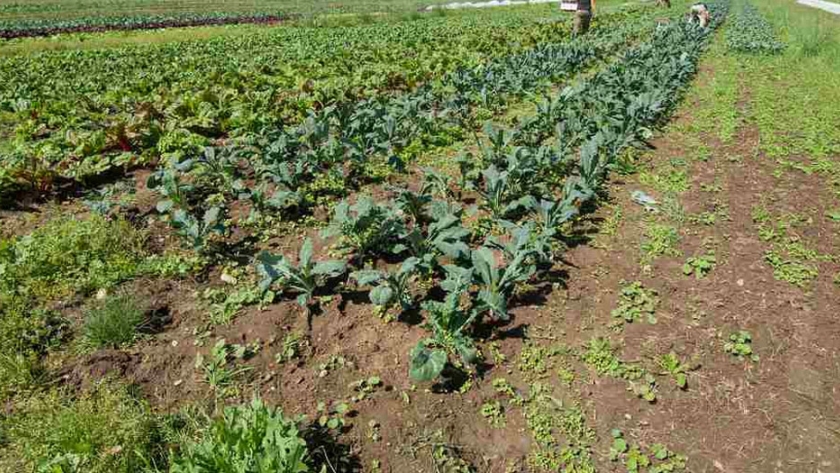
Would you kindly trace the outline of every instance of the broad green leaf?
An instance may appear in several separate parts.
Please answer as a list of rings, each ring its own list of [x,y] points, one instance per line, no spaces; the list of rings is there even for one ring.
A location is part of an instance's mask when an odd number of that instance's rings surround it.
[[[416,381],[430,381],[438,377],[442,371],[447,361],[447,355],[443,350],[427,348],[421,341],[411,352],[411,356],[409,373],[411,378]]]

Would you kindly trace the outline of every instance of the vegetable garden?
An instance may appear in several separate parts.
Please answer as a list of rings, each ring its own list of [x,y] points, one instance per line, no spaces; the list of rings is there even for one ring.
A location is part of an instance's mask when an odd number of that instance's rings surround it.
[[[570,18],[547,6],[332,21],[290,19],[282,24],[214,37],[39,52],[0,53],[0,202],[4,205],[0,261],[0,395],[9,407],[1,422],[0,471],[69,472],[191,472],[488,471],[641,472],[692,471],[690,457],[632,431],[604,427],[592,414],[597,406],[571,391],[613,382],[639,406],[656,405],[667,385],[679,393],[695,389],[697,364],[673,348],[652,363],[621,357],[609,334],[656,324],[663,295],[639,281],[623,281],[606,335],[569,339],[556,297],[574,285],[569,253],[599,242],[592,227],[610,228],[603,207],[614,208],[614,183],[631,175],[682,102],[712,41],[722,35],[729,53],[785,53],[786,47],[757,7],[741,2],[714,1],[708,29],[684,20],[682,4],[667,12],[648,3],[601,6],[588,34],[573,38]],[[0,23],[0,36],[7,38],[85,31],[276,21],[269,13],[244,14],[237,12],[19,21]],[[726,261],[708,247],[679,265],[677,272],[700,283]],[[643,273],[680,238],[662,223],[649,227]],[[733,329],[722,352],[744,363],[759,363],[751,332]],[[641,193],[649,220],[673,214],[667,203]],[[646,180],[656,189],[680,187],[680,175]],[[624,410],[627,422],[645,407]]]

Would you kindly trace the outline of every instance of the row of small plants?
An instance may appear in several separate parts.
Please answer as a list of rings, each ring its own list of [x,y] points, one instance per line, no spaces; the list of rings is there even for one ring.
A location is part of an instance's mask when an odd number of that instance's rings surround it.
[[[43,19],[0,21],[0,39],[10,39],[27,37],[48,36],[60,34],[84,32],[97,32],[113,30],[134,30],[233,24],[246,23],[265,23],[278,22],[287,19],[288,15],[279,13],[196,13],[157,15],[143,15],[88,17],[69,20]]]
[[[463,17],[460,23],[449,19],[347,29],[330,35],[296,27],[254,38],[226,38],[205,42],[166,45],[133,53],[127,50],[76,52],[58,56],[12,58],[1,69],[8,78],[1,103],[17,117],[14,144],[2,157],[0,168],[0,195],[22,188],[46,190],[58,179],[85,180],[117,168],[159,159],[195,157],[203,148],[226,137],[255,141],[276,141],[276,129],[293,136],[332,115],[397,104],[429,114],[437,111],[422,108],[451,94],[451,89],[469,87],[481,96],[474,103],[493,103],[495,94],[507,88],[532,89],[535,78],[544,80],[566,67],[554,62],[575,60],[562,44],[553,43],[566,32],[565,22],[534,25],[532,19],[506,15],[487,26]],[[532,77],[511,84],[507,76],[513,61],[526,62]],[[615,42],[604,39],[596,51],[581,45],[578,62],[606,53]],[[137,70],[140,82],[109,77],[117,70]],[[46,71],[72,59],[77,75]],[[641,14],[605,15],[604,26]],[[236,45],[252,54],[241,58],[227,50]],[[278,48],[259,55],[252,50],[274,45]],[[306,41],[307,57],[300,57],[300,41]],[[478,75],[486,89],[473,85]],[[176,71],[165,65],[175,60]],[[523,25],[535,26],[528,33]]]
[[[596,201],[610,169],[629,146],[643,146],[652,126],[660,122],[679,98],[679,92],[692,76],[709,31],[688,23],[678,22],[657,29],[648,40],[622,55],[614,64],[541,103],[536,114],[519,122],[511,132],[488,126],[478,154],[462,156],[458,161],[459,175],[449,176],[426,168],[420,189],[394,189],[390,200],[378,201],[365,195],[339,203],[322,235],[344,259],[319,261],[314,255],[312,240],[305,241],[296,260],[265,252],[256,257],[263,291],[275,289],[295,294],[301,306],[310,307],[318,291],[332,291],[348,274],[358,287],[370,287],[370,301],[381,311],[423,310],[431,335],[412,350],[410,374],[416,380],[438,379],[446,367],[462,369],[474,365],[479,355],[470,331],[485,320],[505,320],[519,284],[543,280],[561,248],[563,228]],[[178,193],[165,191],[166,198],[159,206],[160,211],[174,211],[171,222],[201,250],[206,235],[222,233],[220,207],[210,208],[201,219],[192,216],[171,197]],[[287,186],[268,199],[297,204]],[[725,3],[712,6],[715,26],[727,11]],[[339,146],[325,129],[326,142]],[[340,162],[346,151],[337,152],[333,161]],[[378,150],[374,146],[359,155],[363,156]],[[155,179],[167,180],[165,170]],[[288,168],[289,158],[279,160]]]
[[[772,26],[756,7],[747,1],[743,0],[737,8],[727,32],[727,45],[729,50],[744,53],[775,54],[785,50],[785,44],[778,40]]]

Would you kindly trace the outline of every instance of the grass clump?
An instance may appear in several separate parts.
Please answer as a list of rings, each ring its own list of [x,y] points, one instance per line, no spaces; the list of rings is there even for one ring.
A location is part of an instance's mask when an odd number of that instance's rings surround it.
[[[139,301],[132,295],[123,294],[110,297],[99,306],[94,308],[87,313],[84,324],[84,337],[87,343],[96,348],[117,347],[129,344],[135,340],[138,330],[146,320],[145,309]]]
[[[18,401],[12,414],[2,420],[5,447],[0,455],[0,471],[75,472],[98,473],[132,473],[145,470],[157,462],[159,456],[156,447],[155,423],[146,404],[132,396],[127,387],[103,383],[73,399],[58,389]]]

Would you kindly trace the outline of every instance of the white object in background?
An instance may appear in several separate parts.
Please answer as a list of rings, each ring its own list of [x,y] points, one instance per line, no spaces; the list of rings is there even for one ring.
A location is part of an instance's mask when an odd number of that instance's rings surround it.
[[[798,0],[797,3],[808,6],[816,8],[835,14],[840,15],[840,4],[819,0]]]

